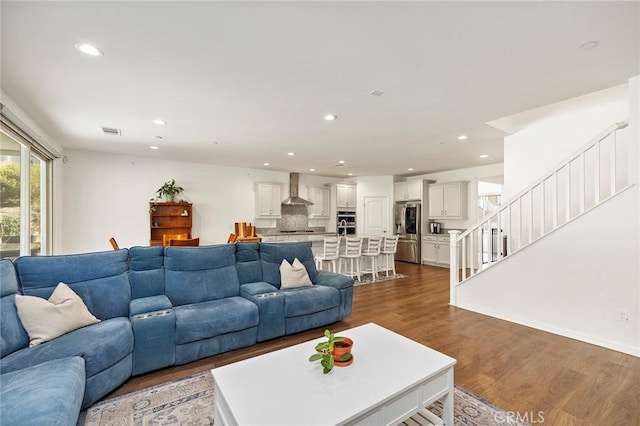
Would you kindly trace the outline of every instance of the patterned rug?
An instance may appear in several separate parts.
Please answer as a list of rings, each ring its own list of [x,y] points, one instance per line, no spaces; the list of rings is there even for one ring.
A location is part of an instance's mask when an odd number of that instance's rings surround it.
[[[162,384],[98,403],[82,412],[78,424],[88,426],[150,426],[154,425],[173,426],[181,425],[198,426],[213,426],[214,395],[212,374],[207,371],[189,377]],[[517,422],[502,409],[457,386],[454,391],[454,407],[455,425],[463,426],[480,426],[503,425],[525,426],[526,423]],[[442,407],[440,402],[437,402],[404,422],[403,425],[410,426],[442,424],[437,417],[441,415]]]
[[[365,275],[361,275],[361,280],[354,279],[354,286],[376,283],[386,282],[398,279],[407,277],[407,275],[401,274],[391,275],[387,277],[383,274],[379,274],[378,279],[374,282],[370,273]]]

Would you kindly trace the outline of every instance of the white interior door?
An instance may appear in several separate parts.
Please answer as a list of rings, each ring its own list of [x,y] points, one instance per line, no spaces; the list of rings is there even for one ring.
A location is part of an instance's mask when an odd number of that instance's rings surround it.
[[[385,233],[389,233],[389,201],[387,196],[364,196],[364,235],[381,235]]]

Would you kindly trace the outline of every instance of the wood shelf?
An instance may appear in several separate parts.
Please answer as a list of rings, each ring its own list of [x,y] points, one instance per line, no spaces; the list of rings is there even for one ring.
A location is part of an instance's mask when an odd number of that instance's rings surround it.
[[[150,228],[150,245],[162,245],[163,237],[164,234],[178,234],[187,233],[191,238],[192,220],[192,204],[188,203],[162,202],[164,203],[153,202],[149,202],[150,220],[149,224]],[[155,207],[155,211],[150,211]]]

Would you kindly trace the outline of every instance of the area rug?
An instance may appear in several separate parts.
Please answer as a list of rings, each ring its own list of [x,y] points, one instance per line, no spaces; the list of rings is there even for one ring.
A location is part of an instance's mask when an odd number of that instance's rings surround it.
[[[199,426],[209,426],[214,424],[213,418],[214,400],[213,379],[210,372],[206,371],[189,377],[172,381],[98,403],[82,412],[78,424],[88,426],[149,426],[153,425],[174,426],[180,425]],[[456,385],[454,392],[454,407],[455,425],[474,426],[508,425],[523,426],[528,424],[515,421],[507,412]],[[440,402],[436,403],[407,420],[402,424],[410,426],[441,424],[436,417],[441,415],[442,407]]]
[[[361,279],[359,282],[356,277],[354,281],[354,286],[376,283],[387,282],[395,280],[401,278],[407,277],[407,275],[402,274],[390,275],[388,278],[384,275],[380,275],[376,281],[372,281],[372,276],[368,274],[366,275],[361,275]]]

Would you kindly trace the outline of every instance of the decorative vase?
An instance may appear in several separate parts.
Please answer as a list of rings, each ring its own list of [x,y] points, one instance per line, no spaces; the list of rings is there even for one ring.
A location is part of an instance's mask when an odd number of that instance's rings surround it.
[[[334,347],[332,352],[334,359],[334,365],[340,367],[344,367],[350,365],[353,361],[353,355],[351,352],[353,346],[353,342],[350,338],[344,337],[342,341],[334,343]],[[349,358],[343,361],[340,360],[344,358],[346,354],[350,354]]]

